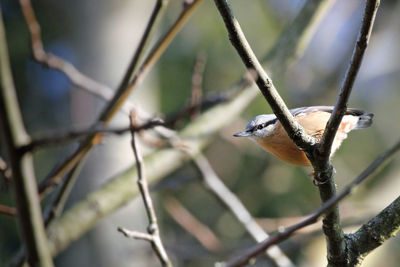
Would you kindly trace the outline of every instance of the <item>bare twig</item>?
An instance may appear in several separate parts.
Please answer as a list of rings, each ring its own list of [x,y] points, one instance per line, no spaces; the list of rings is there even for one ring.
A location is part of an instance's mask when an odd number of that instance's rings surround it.
[[[17,216],[17,210],[14,208],[3,205],[0,205],[0,214],[2,214],[14,217]]]
[[[80,172],[83,167],[85,160],[80,161],[69,173],[66,177],[61,186],[59,190],[55,195],[53,201],[47,205],[46,209],[44,213],[44,223],[46,228],[52,221],[60,216],[64,209],[65,204],[75,183],[75,182],[78,177]]]
[[[219,240],[209,227],[201,222],[190,213],[175,197],[169,196],[164,201],[164,207],[171,217],[189,233],[197,239],[201,243],[203,247],[212,252],[218,252],[222,250],[222,246]]]
[[[151,35],[154,30],[155,26],[159,20],[163,11],[167,5],[169,0],[157,0],[157,1],[153,10],[151,16],[147,25],[144,33],[137,48],[133,57],[118,88],[116,92],[124,90],[128,86],[131,81],[132,77],[136,71],[139,65],[140,60],[143,56],[145,50],[148,45]]]
[[[39,148],[52,145],[57,145],[70,142],[97,134],[113,134],[120,135],[130,131],[140,132],[144,130],[152,129],[156,127],[162,126],[164,127],[164,131],[169,127],[173,128],[179,121],[194,114],[198,109],[205,110],[222,103],[229,101],[229,97],[224,94],[220,94],[222,95],[207,97],[195,106],[189,105],[178,111],[166,116],[165,120],[155,117],[141,124],[136,123],[132,126],[116,127],[110,127],[103,124],[80,130],[72,130],[59,133],[53,133],[47,134],[41,137],[35,138],[27,144],[21,147],[21,152],[25,152],[32,151]]]
[[[62,144],[77,140],[86,137],[97,134],[113,134],[120,135],[130,131],[132,127],[128,126],[120,127],[111,127],[101,125],[79,130],[71,130],[66,132],[46,134],[46,136],[39,137],[34,139],[29,143],[21,149],[25,152],[32,151],[37,149],[43,147]],[[166,125],[165,121],[156,118],[138,126],[134,126],[133,129],[136,132],[153,128],[159,126]]]
[[[135,131],[131,130],[132,139],[131,144],[135,158],[138,178],[137,182],[142,198],[149,221],[149,224],[147,228],[148,235],[144,234],[140,234],[140,237],[137,232],[135,235],[129,235],[136,238],[141,238],[150,242],[154,251],[158,257],[163,267],[164,266],[172,266],[161,240],[159,232],[159,228],[154,208],[150,194],[147,181],[143,173],[142,158],[139,152],[137,147],[135,135]],[[130,115],[131,125],[132,127],[135,121],[134,117],[135,115],[133,111]],[[128,236],[126,231],[122,231],[122,227],[118,230],[122,232],[127,236]],[[132,232],[129,233],[133,234]]]
[[[292,225],[309,217],[309,215],[304,216],[283,217],[275,218],[262,218],[264,217],[255,218],[256,222],[267,232],[275,232],[280,229],[284,229],[288,225]],[[363,212],[359,213],[358,206],[350,206],[346,209],[341,211],[342,224],[343,228],[348,227],[359,226],[363,223],[369,218],[373,217],[375,215],[371,212]],[[300,229],[295,234],[302,235],[314,235],[322,233],[322,221],[318,221],[318,222],[308,226],[306,228]],[[358,213],[353,213],[356,209]]]
[[[394,156],[394,154],[400,150],[400,141],[398,141],[392,148],[378,156],[362,173],[349,184],[339,193],[324,203],[322,206],[306,219],[297,224],[289,227],[277,234],[272,236],[268,239],[260,244],[256,245],[240,257],[240,258],[233,260],[226,265],[229,266],[243,266],[249,262],[252,259],[263,253],[268,247],[279,243],[285,240],[298,230],[303,228],[318,221],[319,218],[324,214],[329,213],[332,208],[334,208],[337,203],[353,192],[357,186],[373,173],[380,167]],[[390,222],[394,225],[397,225],[397,222]],[[367,251],[370,252],[373,248]]]
[[[124,88],[119,88],[111,100],[104,109],[99,118],[98,121],[103,123],[108,124],[117,111],[136,87],[144,78],[147,73],[172,41],[195,9],[198,7],[202,0],[194,0],[191,4],[185,5],[177,20],[170,29],[160,40],[150,52],[128,86]],[[82,157],[95,145],[99,143],[101,136],[97,134],[90,137],[71,155],[61,164],[52,171],[45,180],[45,182],[40,185],[39,190],[42,196],[50,191],[52,186],[58,182],[64,174],[77,164]]]
[[[11,70],[3,20],[0,7],[0,124],[6,153],[7,152],[13,176],[13,186],[17,209],[19,226],[22,231],[21,235],[23,239],[27,252],[28,263],[32,266],[53,266],[52,259],[48,247],[46,235],[44,229],[38,195],[35,189],[37,185],[33,165],[32,156],[29,154],[20,154],[19,147],[28,143],[29,137],[25,130],[19,107]]]
[[[69,62],[57,56],[45,51],[41,36],[41,29],[36,17],[30,0],[19,0],[24,17],[30,33],[32,54],[34,59],[38,62],[46,66],[57,70],[65,74],[71,81],[74,85],[89,92],[90,93],[105,100],[110,100],[113,95],[113,90],[109,87],[94,80],[84,74],[77,69]],[[127,114],[135,106],[130,102],[126,102],[122,110]]]
[[[338,128],[347,109],[347,104],[358,72],[360,68],[365,51],[368,45],[374,23],[380,0],[367,0],[362,23],[349,65],[342,84],[339,93],[334,109],[327,124],[326,129],[322,138],[319,149],[319,153],[326,161],[329,160],[330,153],[332,144]]]
[[[122,233],[125,237],[132,238],[140,240],[148,241],[149,242],[153,242],[154,240],[153,235],[140,232],[133,231],[120,227],[118,227],[117,230]]]
[[[270,237],[257,223],[236,195],[234,194],[227,188],[214,171],[205,156],[201,154],[193,157],[193,160],[202,175],[202,179],[207,187],[232,213],[256,242],[261,242]],[[275,262],[277,266],[294,266],[290,259],[281,251],[279,247],[274,246],[266,251],[266,254]]]
[[[197,109],[192,116],[192,117],[196,116],[200,112],[199,105],[198,105],[200,102],[202,98],[203,92],[202,83],[203,85],[203,76],[205,68],[206,60],[206,55],[203,51],[197,54],[196,60],[193,69],[192,77],[191,82],[192,82],[191,87],[191,91],[190,106],[193,107],[197,107]]]

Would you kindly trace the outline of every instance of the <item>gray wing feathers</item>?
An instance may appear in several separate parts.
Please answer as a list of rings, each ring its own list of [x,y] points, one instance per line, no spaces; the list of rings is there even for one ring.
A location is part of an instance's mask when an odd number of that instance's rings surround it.
[[[365,112],[365,111],[357,109],[352,108],[348,108],[346,111],[345,115],[350,115],[357,116],[359,119],[355,128],[353,129],[362,129],[370,127],[372,125],[372,121],[374,114]],[[330,113],[332,113],[334,107],[332,106],[312,106],[310,107],[303,107],[297,108],[290,110],[293,116],[296,116],[302,113],[307,114],[319,110],[317,111],[322,111]]]

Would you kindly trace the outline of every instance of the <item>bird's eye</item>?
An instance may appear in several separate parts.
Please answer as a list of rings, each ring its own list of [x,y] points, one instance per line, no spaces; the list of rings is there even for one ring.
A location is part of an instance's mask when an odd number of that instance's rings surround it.
[[[264,126],[261,124],[262,125],[258,125],[257,128],[259,130],[261,130]]]

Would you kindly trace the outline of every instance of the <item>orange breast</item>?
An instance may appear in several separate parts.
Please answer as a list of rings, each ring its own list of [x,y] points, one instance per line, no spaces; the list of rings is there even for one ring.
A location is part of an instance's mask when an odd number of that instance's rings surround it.
[[[265,138],[257,138],[257,142],[266,150],[285,162],[300,166],[312,166],[304,152],[299,149],[289,137],[279,121],[278,121],[275,127],[274,133]],[[301,124],[308,134],[319,140],[322,136],[327,122],[330,116],[329,112],[316,111],[305,115],[296,117],[296,120]],[[352,130],[355,126],[357,118],[349,115],[344,118],[340,126],[333,145],[331,156],[340,145],[341,141],[347,137],[347,133]],[[352,117],[356,119],[346,118],[347,117]]]

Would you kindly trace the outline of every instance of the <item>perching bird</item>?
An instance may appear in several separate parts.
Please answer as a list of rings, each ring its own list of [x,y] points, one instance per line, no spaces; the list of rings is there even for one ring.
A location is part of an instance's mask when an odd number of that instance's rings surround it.
[[[289,137],[283,127],[274,114],[264,114],[257,116],[247,124],[245,131],[234,134],[235,137],[247,137],[251,140],[254,141],[264,149],[284,161],[299,166],[312,166],[304,152],[296,146],[294,142]],[[290,110],[292,114],[299,123],[303,127],[307,134],[313,137],[319,141],[322,136],[328,120],[333,110],[333,106],[312,106],[310,107],[303,107]],[[347,138],[347,135],[351,130],[368,128],[372,123],[373,114],[357,109],[348,108],[339,127],[332,145],[330,158],[341,144],[343,140]]]

